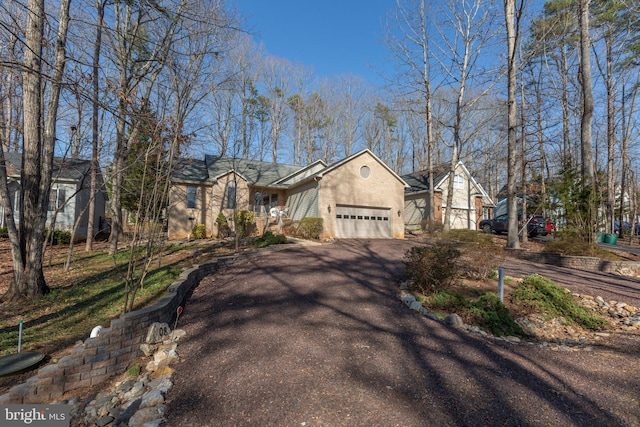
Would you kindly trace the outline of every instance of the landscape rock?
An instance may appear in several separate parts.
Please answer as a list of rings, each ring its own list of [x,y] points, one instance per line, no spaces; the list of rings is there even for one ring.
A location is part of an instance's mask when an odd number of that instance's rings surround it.
[[[471,333],[493,340],[509,342],[515,344],[536,345],[556,351],[593,351],[592,345],[611,336],[610,332],[597,332],[585,330],[575,325],[569,324],[565,318],[559,317],[550,319],[540,314],[535,313],[514,319],[527,335],[525,339],[513,336],[503,337],[494,336],[477,326],[465,325],[461,318],[455,313],[449,315],[443,320],[445,324],[458,328],[465,328]],[[593,296],[575,293],[564,289],[575,297],[577,302],[587,309],[604,318],[609,322],[610,327],[621,331],[640,330],[640,309],[627,303],[615,301],[606,301],[600,296]],[[434,313],[430,313],[408,290],[400,290],[400,299],[411,309],[433,320],[440,321],[440,318]]]
[[[109,415],[105,415],[97,420],[96,423],[96,424],[98,427],[102,427],[107,425],[111,423],[115,418]]]
[[[431,319],[436,321],[440,321],[440,318],[434,313],[428,312],[424,315],[427,317]]]
[[[165,397],[174,385],[170,379],[170,375],[166,375],[153,380],[148,384],[149,388],[160,391]]]
[[[409,307],[416,301],[415,297],[412,295],[408,295],[401,298],[402,302]]]
[[[154,322],[149,328],[146,339],[145,338],[145,343],[149,344],[153,344],[160,343],[167,339],[171,335],[171,330],[168,325],[169,324],[164,323]]]
[[[158,349],[158,345],[156,344],[152,344],[144,343],[140,345],[140,348],[144,355],[148,357],[152,355]]]
[[[176,329],[171,332],[169,340],[171,342],[177,342],[183,337],[186,335],[186,331],[185,331],[182,329]]]
[[[161,391],[156,389],[152,389],[145,394],[142,398],[140,409],[144,408],[156,406],[164,404],[165,400],[164,395]]]
[[[459,315],[453,313],[444,318],[444,323],[447,325],[451,326],[455,328],[464,328],[464,323],[462,319]]]
[[[163,349],[159,349],[154,355],[154,361],[158,367],[164,364],[169,364],[179,359],[176,349],[167,348]]]
[[[143,408],[137,411],[129,420],[128,427],[148,427],[154,425],[159,426],[164,420],[164,415],[166,411],[166,407],[163,405],[158,406]]]
[[[148,370],[142,373],[135,378],[126,378],[120,382],[115,384],[108,390],[104,390],[84,402],[79,402],[77,398],[70,401],[70,412],[75,414],[74,419],[79,418],[83,420],[83,425],[91,425],[111,427],[149,427],[160,426],[164,421],[164,415],[166,410],[165,401],[166,394],[173,388],[172,376],[175,371],[167,364],[178,359],[176,342],[167,342],[159,346],[153,355],[154,359],[149,364],[153,371]],[[153,333],[150,338],[155,339],[160,335]],[[155,359],[160,360],[161,366],[156,365]]]
[[[415,302],[412,302],[410,306],[409,306],[411,310],[417,311],[417,312],[421,313],[424,311],[424,307],[422,306],[421,302],[417,301],[413,301]]]

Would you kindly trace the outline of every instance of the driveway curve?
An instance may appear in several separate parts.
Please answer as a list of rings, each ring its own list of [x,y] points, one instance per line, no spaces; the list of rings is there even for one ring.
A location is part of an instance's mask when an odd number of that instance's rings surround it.
[[[597,347],[592,351],[557,352],[530,345],[488,341],[410,312],[397,297],[404,253],[417,242],[402,240],[347,240],[320,246],[289,248],[241,262],[203,280],[188,301],[178,326],[188,331],[179,346],[180,362],[176,365],[175,384],[167,399],[167,425],[172,426],[580,426],[640,426],[639,392],[640,388],[640,336],[616,337],[626,343],[621,348]]]

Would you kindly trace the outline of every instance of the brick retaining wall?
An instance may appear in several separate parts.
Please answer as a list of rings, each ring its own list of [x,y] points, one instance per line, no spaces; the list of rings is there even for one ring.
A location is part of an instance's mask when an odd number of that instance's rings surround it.
[[[206,276],[218,270],[220,266],[231,264],[239,259],[238,257],[224,257],[212,262],[196,266],[181,273],[178,279],[169,286],[164,296],[152,306],[124,314],[110,322],[110,326],[101,330],[97,338],[89,338],[83,343],[75,346],[70,354],[61,358],[57,364],[51,364],[38,369],[37,374],[21,384],[13,387],[8,392],[0,397],[0,404],[44,404],[60,400],[64,394],[78,389],[97,385],[116,375],[123,373],[132,361],[142,355],[140,346],[144,341],[150,326],[153,322],[170,323],[174,319],[178,307],[193,288]]]
[[[505,253],[509,256],[520,259],[557,266],[596,272],[619,273],[623,270],[627,270],[637,275],[640,273],[640,263],[632,261],[611,261],[605,260],[595,257],[567,256],[557,253],[550,253],[530,251],[526,249],[515,249],[505,248]]]

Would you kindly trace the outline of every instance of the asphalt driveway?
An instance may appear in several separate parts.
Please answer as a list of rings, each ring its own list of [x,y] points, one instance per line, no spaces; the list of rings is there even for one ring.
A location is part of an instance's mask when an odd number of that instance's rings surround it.
[[[188,301],[179,326],[188,332],[178,349],[181,359],[176,366],[175,384],[167,403],[167,426],[182,426],[587,426],[640,426],[640,338],[638,334],[610,337],[616,349],[604,345],[591,351],[557,352],[526,344],[493,343],[410,312],[397,298],[403,255],[415,242],[403,240],[347,240],[315,247],[294,247],[249,260],[204,279]]]

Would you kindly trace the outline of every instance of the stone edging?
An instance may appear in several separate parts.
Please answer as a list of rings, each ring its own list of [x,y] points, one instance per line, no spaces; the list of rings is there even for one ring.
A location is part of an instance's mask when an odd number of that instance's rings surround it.
[[[549,341],[531,340],[514,336],[508,336],[502,337],[493,335],[476,326],[465,324],[459,315],[453,313],[442,319],[434,313],[428,311],[409,290],[409,282],[401,282],[400,287],[400,299],[408,308],[430,319],[437,321],[454,328],[467,331],[485,338],[515,344],[522,344],[535,345],[553,350],[574,351],[580,350],[589,351],[593,350],[591,343],[610,336],[610,332],[594,332],[590,340],[583,336],[562,341],[556,340]],[[599,296],[595,297],[572,293],[580,302],[581,306],[587,308],[613,320],[612,324],[623,330],[640,330],[640,309],[621,302],[611,301],[607,302]],[[531,329],[532,325],[527,326],[516,320],[524,330]]]
[[[260,253],[248,253],[238,256],[222,257],[210,262],[194,266],[182,272],[176,281],[169,286],[164,296],[152,306],[121,315],[116,319],[111,320],[109,327],[101,329],[97,337],[89,338],[75,346],[70,354],[61,358],[56,364],[50,364],[38,369],[37,374],[21,384],[14,386],[5,394],[0,396],[0,404],[41,404],[50,403],[62,398],[64,394],[76,390],[101,384],[113,376],[123,373],[131,362],[143,354],[139,347],[144,341],[150,325],[154,323],[170,323],[175,317],[177,308],[183,303],[186,297],[197,284],[206,276],[217,271],[220,267],[229,265]]]

